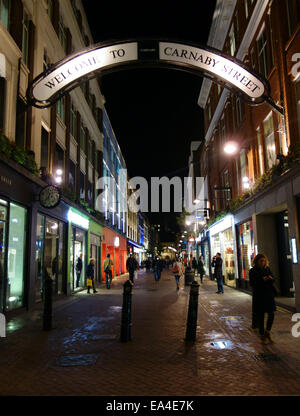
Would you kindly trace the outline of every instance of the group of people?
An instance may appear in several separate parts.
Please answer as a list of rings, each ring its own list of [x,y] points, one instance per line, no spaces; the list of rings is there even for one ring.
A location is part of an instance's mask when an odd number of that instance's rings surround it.
[[[252,290],[252,330],[258,330],[263,343],[267,344],[274,341],[271,331],[274,320],[274,313],[276,310],[275,297],[277,294],[274,277],[270,269],[267,257],[263,254],[257,254],[253,261],[253,266],[249,272],[249,279]],[[179,282],[188,267],[194,270],[196,276],[198,273],[202,284],[205,271],[204,258],[201,256],[198,261],[193,257],[190,262],[184,262],[179,258],[170,263],[172,266],[172,273],[174,274],[177,290],[179,290]],[[217,294],[224,294],[223,277],[222,267],[223,263],[220,253],[216,253],[211,262],[211,266],[214,270],[214,277],[217,282]],[[97,292],[95,285],[95,260],[91,258],[86,270],[87,286],[87,293],[90,293],[90,289],[93,288],[93,293]],[[126,266],[130,281],[134,284],[134,277],[139,267],[138,263],[132,253],[127,259]],[[112,280],[112,270],[113,262],[110,258],[110,254],[108,254],[103,264],[107,289],[110,289]],[[165,266],[164,262],[160,257],[155,257],[151,265],[154,273],[154,278],[157,283],[160,280],[162,271]],[[76,287],[78,288],[80,284],[81,274],[83,266],[82,253],[80,253],[76,265]],[[150,271],[150,266],[146,263],[146,269]],[[267,314],[267,320],[265,328],[265,314]]]

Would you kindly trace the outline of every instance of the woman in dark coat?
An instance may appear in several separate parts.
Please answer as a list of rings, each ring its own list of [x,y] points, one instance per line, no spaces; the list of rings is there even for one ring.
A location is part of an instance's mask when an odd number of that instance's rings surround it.
[[[204,261],[203,256],[200,256],[198,263],[198,272],[200,276],[200,280],[202,284],[203,282],[203,276],[205,272],[204,269]]]
[[[275,298],[276,290],[274,286],[274,277],[270,269],[267,257],[263,254],[257,254],[253,261],[253,266],[249,272],[249,278],[253,291],[253,298],[252,307],[254,316],[259,328],[259,332],[263,343],[267,345],[269,341],[274,342],[270,332],[274,321],[274,313],[276,310]],[[264,323],[265,313],[268,314],[266,329]]]

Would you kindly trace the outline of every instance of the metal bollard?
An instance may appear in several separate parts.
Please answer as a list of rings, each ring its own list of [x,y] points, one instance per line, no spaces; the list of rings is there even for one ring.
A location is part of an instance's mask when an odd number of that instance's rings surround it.
[[[122,314],[121,323],[121,330],[120,341],[122,342],[126,342],[131,340],[131,316],[132,294],[132,289],[133,283],[129,280],[128,280],[124,283],[123,300]]]
[[[47,331],[52,329],[52,283],[53,283],[52,279],[46,270],[45,271],[44,289],[43,300],[43,330]]]
[[[196,339],[197,322],[198,310],[198,304],[199,284],[195,281],[193,281],[190,288],[190,294],[188,312],[187,324],[185,341],[195,341]]]

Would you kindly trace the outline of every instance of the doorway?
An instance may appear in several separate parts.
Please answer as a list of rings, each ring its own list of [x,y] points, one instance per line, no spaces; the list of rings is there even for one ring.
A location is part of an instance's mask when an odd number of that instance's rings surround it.
[[[86,249],[86,243],[87,239],[86,236],[86,232],[76,227],[72,226],[71,239],[72,237],[71,244],[70,256],[71,272],[71,290],[74,292],[82,289],[85,285],[86,257],[87,250]],[[81,272],[77,274],[78,267],[77,266],[80,261],[80,257],[81,253],[82,266],[80,271]]]

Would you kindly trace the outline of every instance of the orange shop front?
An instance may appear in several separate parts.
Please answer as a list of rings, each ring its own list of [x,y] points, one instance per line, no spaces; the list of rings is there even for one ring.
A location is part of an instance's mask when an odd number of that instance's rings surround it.
[[[117,276],[126,272],[127,248],[127,241],[124,237],[110,229],[104,226],[102,237],[102,266],[107,254],[110,254],[110,257],[113,262],[112,273],[113,278]],[[105,274],[103,266],[102,269],[102,279],[105,280]]]

